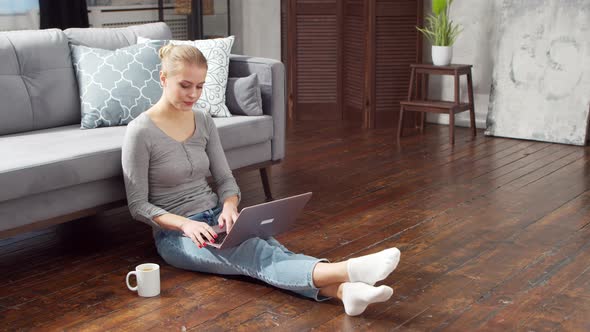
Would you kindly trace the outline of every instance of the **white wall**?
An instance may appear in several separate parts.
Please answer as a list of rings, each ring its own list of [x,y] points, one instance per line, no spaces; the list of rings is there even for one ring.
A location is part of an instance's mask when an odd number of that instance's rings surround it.
[[[269,58],[280,60],[281,56],[280,13],[280,0],[230,0],[230,34],[235,35],[236,40],[232,49],[232,53]]]
[[[494,46],[496,42],[498,25],[496,23],[501,3],[494,0],[455,0],[451,8],[451,19],[463,27],[463,31],[453,47],[453,63],[469,64],[473,65],[472,71],[476,117],[476,127],[485,129],[485,122],[488,110],[489,98],[492,80],[495,52]],[[454,95],[453,77],[441,77],[431,76],[429,87],[429,97],[435,99],[454,100]],[[448,115],[428,114],[427,121],[448,124]],[[463,126],[469,126],[469,113],[465,112],[456,116],[456,125]],[[431,62],[431,46],[426,39],[424,45],[424,62]],[[461,100],[467,101],[467,89],[466,80],[464,75],[461,79]],[[431,1],[424,0],[424,16],[431,14]]]

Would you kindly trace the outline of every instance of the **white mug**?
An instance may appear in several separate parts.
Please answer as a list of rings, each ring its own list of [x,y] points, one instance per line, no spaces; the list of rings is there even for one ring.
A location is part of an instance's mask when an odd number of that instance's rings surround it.
[[[151,297],[156,296],[160,294],[160,268],[158,264],[150,263],[146,263],[137,266],[135,271],[131,271],[127,274],[126,279],[127,287],[132,291],[137,291],[139,296],[146,297]],[[131,275],[135,275],[137,280],[137,286],[133,287],[130,285],[129,280]]]

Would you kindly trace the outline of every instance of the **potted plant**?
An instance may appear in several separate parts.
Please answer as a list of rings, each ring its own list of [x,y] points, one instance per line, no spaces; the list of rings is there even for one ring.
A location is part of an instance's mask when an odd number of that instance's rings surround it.
[[[460,26],[459,26],[449,19],[450,9],[453,0],[432,0],[432,11],[434,12],[426,17],[426,25],[424,28],[416,27],[432,44],[432,60],[434,65],[443,66],[451,63],[452,55],[452,46],[462,30]]]

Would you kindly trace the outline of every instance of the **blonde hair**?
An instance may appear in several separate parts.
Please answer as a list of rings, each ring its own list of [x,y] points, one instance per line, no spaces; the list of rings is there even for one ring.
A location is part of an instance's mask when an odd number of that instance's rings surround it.
[[[206,69],[208,68],[207,61],[203,54],[196,47],[189,45],[175,45],[170,43],[160,48],[159,54],[162,64],[162,71],[165,76],[171,75],[172,76],[176,74],[180,70],[183,65],[189,64],[193,64]]]

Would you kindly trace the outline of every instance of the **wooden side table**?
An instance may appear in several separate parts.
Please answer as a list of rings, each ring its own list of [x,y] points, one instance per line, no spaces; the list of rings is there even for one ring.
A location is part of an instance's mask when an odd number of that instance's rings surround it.
[[[473,137],[476,136],[474,104],[471,69],[473,65],[453,64],[445,66],[437,66],[430,64],[411,64],[411,71],[410,83],[408,91],[408,101],[400,101],[400,115],[398,125],[398,142],[402,135],[403,125],[403,116],[405,111],[412,111],[421,112],[420,117],[420,133],[424,133],[425,113],[428,112],[449,114],[449,119],[450,143],[454,145],[454,115],[461,112],[470,111],[470,125]],[[454,76],[454,102],[439,100],[428,100],[428,79],[430,74],[439,75],[450,75]],[[459,83],[461,75],[467,75],[468,103],[461,103],[459,97]],[[421,88],[419,97],[415,88],[418,74],[422,74]]]

